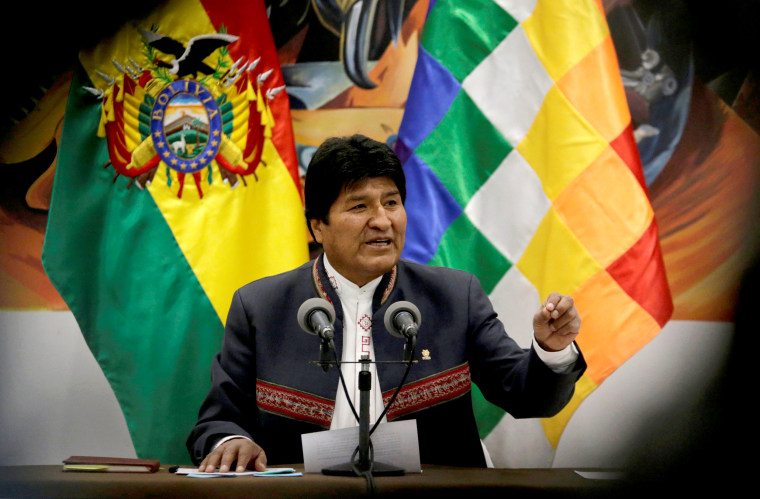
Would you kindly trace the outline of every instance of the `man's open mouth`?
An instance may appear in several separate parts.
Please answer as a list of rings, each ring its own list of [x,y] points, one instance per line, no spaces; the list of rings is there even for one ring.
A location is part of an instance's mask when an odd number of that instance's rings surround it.
[[[373,246],[386,246],[391,244],[391,240],[389,239],[376,239],[378,240],[373,240],[366,243],[367,244]]]

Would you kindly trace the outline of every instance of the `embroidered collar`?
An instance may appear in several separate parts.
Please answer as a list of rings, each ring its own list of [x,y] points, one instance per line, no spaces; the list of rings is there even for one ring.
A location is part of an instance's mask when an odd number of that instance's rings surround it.
[[[315,289],[319,296],[325,299],[335,306],[339,301],[334,289],[330,286],[324,264],[324,256],[322,255],[315,259],[312,268],[312,276]],[[384,275],[376,290],[373,299],[373,310],[377,310],[386,302],[396,283],[397,271],[397,264],[389,272]]]

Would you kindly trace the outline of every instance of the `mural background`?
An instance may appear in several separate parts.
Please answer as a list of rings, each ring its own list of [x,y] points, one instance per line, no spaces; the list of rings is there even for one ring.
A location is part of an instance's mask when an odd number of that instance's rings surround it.
[[[759,18],[756,2],[733,0],[711,5],[672,1],[661,2],[636,0],[604,2],[620,63],[650,194],[660,232],[660,240],[675,308],[672,320],[679,331],[671,347],[685,363],[696,339],[715,341],[698,354],[718,363],[730,332],[740,280],[756,249],[757,188],[760,171],[760,91],[755,51],[760,41],[752,21]],[[40,263],[62,117],[71,78],[70,66],[80,47],[92,45],[116,27],[150,9],[155,2],[134,2],[122,8],[119,16],[105,15],[97,2],[81,2],[75,7],[53,6],[38,16],[26,5],[18,19],[36,19],[32,35],[24,22],[4,29],[4,40],[23,39],[8,55],[7,66],[14,76],[5,79],[0,150],[0,348],[4,374],[17,365],[29,370],[55,342],[44,340],[51,329],[77,332],[72,319],[49,319],[49,312],[67,313],[67,307],[47,278]],[[290,98],[296,147],[303,172],[315,147],[326,137],[359,132],[392,144],[402,118],[428,1],[381,2],[370,30],[366,59],[359,54],[346,64],[333,1],[280,0],[268,2],[273,33]],[[643,92],[634,57],[648,47],[656,50],[671,86]],[[25,379],[6,377],[0,386],[1,414],[18,421]],[[28,459],[59,463],[62,456],[30,453]],[[8,428],[4,428],[0,442],[21,446]],[[584,412],[580,409],[566,431],[583,425]],[[66,352],[59,350],[43,355],[59,362]],[[658,383],[674,382],[670,389],[678,392],[681,380],[658,379]],[[641,375],[623,370],[619,377]],[[613,396],[601,391],[596,400]],[[66,24],[57,21],[72,12]]]

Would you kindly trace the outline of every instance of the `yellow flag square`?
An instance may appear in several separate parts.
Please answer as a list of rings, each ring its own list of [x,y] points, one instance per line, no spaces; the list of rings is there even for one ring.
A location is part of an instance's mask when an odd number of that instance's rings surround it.
[[[609,144],[578,112],[555,85],[547,94],[543,104],[524,140],[516,148],[536,172],[544,187],[544,191],[549,199],[554,200],[567,185],[596,159]]]
[[[609,31],[603,13],[594,2],[579,2],[575,0],[553,0],[549,2],[538,2],[533,13],[522,25],[538,57],[542,62],[550,76],[557,81],[609,35]]]
[[[517,263],[517,267],[523,274],[537,289],[542,301],[550,293],[555,291],[564,294],[572,294],[584,282],[601,268],[557,214],[554,209],[550,209],[540,224],[522,256]]]

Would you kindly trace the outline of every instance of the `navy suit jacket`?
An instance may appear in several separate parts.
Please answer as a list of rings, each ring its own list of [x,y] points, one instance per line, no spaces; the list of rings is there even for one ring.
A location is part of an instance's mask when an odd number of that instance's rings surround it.
[[[487,399],[517,418],[553,416],[567,404],[586,365],[581,355],[569,373],[557,374],[542,362],[533,349],[522,349],[507,335],[479,281],[471,274],[446,268],[427,266],[403,260],[381,280],[373,300],[372,334],[376,361],[402,361],[405,340],[391,336],[384,327],[384,313],[391,304],[404,299],[417,305],[422,317],[418,335],[414,364],[399,395],[386,414],[388,420],[417,419],[421,463],[484,467],[485,463],[469,393],[473,381]],[[301,434],[329,429],[339,382],[337,368],[325,372],[313,362],[319,359],[320,339],[304,332],[297,323],[297,310],[305,300],[318,296],[330,300],[336,309],[335,345],[339,356],[342,351],[343,318],[340,302],[326,275],[321,257],[289,272],[258,280],[239,289],[233,297],[221,350],[214,358],[211,369],[212,387],[199,412],[199,418],[186,443],[194,463],[199,463],[219,438],[228,435],[248,435],[265,450],[269,464],[303,463]],[[377,363],[377,372],[385,402],[400,383],[406,368],[402,363]],[[422,350],[428,350],[430,360],[420,360]]]

